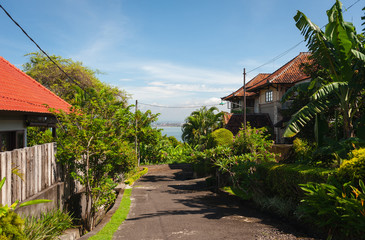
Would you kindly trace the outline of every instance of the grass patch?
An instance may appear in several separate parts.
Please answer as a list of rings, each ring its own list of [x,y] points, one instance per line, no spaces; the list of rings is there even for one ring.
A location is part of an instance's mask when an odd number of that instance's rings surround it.
[[[125,179],[124,183],[131,186],[134,182],[144,175],[147,174],[148,170],[148,168],[147,167],[143,167],[143,169],[130,177],[126,180]]]
[[[38,217],[28,217],[25,219],[24,232],[27,237],[27,239],[32,240],[36,240],[43,239],[48,240],[57,239],[61,235],[63,231],[73,226],[73,219],[71,215],[67,212],[63,212],[58,209],[56,210],[52,210],[42,214]]]
[[[129,212],[131,202],[130,198],[132,191],[132,189],[125,189],[124,191],[122,200],[119,207],[116,212],[112,216],[110,221],[95,235],[89,238],[91,240],[105,240],[112,239],[113,236],[122,222],[126,219]]]

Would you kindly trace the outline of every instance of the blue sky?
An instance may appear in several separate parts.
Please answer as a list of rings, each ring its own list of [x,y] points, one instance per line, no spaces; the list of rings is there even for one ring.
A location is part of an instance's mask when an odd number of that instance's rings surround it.
[[[248,81],[260,72],[269,74],[307,48],[304,42],[283,57],[255,71],[251,70],[272,59],[304,40],[292,19],[298,10],[303,11],[316,25],[323,26],[327,20],[326,11],[334,4],[334,0],[211,0],[63,0],[56,1],[42,0],[0,0],[1,4],[41,47],[49,53],[83,62],[85,66],[100,70],[103,74],[99,75],[100,80],[125,90],[131,95],[130,104],[138,99],[142,110],[151,109],[154,113],[161,112],[160,121],[182,122],[196,108],[170,108],[220,104],[220,98],[229,94],[242,86],[242,69],[246,67]],[[24,55],[38,50],[1,10],[0,13],[0,55],[20,68],[28,59]],[[345,9],[357,3],[344,13],[345,20],[353,22],[360,33],[362,9],[365,5],[364,0],[342,0]],[[161,105],[169,108],[151,107],[143,104]],[[224,105],[219,108],[228,111]]]

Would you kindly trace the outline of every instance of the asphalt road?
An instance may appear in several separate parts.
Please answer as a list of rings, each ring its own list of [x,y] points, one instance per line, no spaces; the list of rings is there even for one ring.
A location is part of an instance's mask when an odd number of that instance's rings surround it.
[[[149,167],[149,173],[142,178],[134,185],[131,198],[132,202],[130,211],[127,220],[120,226],[113,239],[143,240],[172,239],[283,239],[314,239],[305,236],[288,225],[262,213],[233,199],[228,198],[214,193],[205,186],[205,178],[193,179],[191,169],[186,165],[161,165]]]

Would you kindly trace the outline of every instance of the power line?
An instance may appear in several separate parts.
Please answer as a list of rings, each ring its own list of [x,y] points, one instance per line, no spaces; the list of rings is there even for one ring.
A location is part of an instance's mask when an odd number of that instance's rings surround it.
[[[294,49],[302,43],[305,41],[303,40],[296,44],[292,47],[280,54],[270,60],[259,66],[247,72],[247,74],[248,74],[256,70],[273,62],[281,58],[287,54],[292,50]],[[357,0],[347,8],[345,8],[345,12],[347,11],[359,2],[362,0]],[[324,26],[320,29],[322,29],[326,26]]]
[[[303,40],[301,41],[300,42],[296,44],[292,47],[280,54],[263,64],[247,72],[247,74],[252,72],[256,70],[273,62],[279,59],[287,54],[292,50],[294,49],[302,43],[305,41]]]
[[[165,106],[161,105],[149,104],[138,102],[141,106],[142,105],[154,107],[163,108],[174,108],[178,109],[189,108],[198,108],[205,107],[218,106],[222,104],[218,104],[204,105],[188,106]]]
[[[355,2],[347,8],[345,6],[345,12],[349,10],[351,8],[356,4],[361,1],[359,0],[358,0]]]
[[[6,11],[4,7],[0,4],[0,7],[5,13],[12,21],[15,25],[19,27],[22,31],[36,46],[56,67],[57,65],[57,67],[68,79],[79,87],[86,93],[89,95],[90,95],[81,85],[72,79],[57,63],[41,48],[28,34],[20,25],[17,21],[15,21],[11,15]]]

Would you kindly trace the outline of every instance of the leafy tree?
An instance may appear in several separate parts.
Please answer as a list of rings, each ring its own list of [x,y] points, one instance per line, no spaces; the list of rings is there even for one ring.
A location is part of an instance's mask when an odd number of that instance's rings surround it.
[[[79,101],[75,100],[75,95],[80,93],[79,88],[85,89],[88,93],[92,91],[98,92],[102,89],[107,90],[113,93],[114,97],[120,99],[126,103],[128,96],[125,92],[113,87],[107,85],[102,82],[95,76],[101,72],[86,67],[80,62],[76,62],[71,59],[65,59],[59,56],[54,55],[50,56],[67,74],[71,79],[68,78],[64,73],[60,71],[58,67],[49,60],[43,53],[36,52],[27,54],[29,57],[29,61],[23,65],[23,69],[27,74],[60,97],[73,105],[80,105]]]
[[[325,112],[329,109],[336,108],[340,111],[343,119],[343,124],[344,136],[347,138],[354,136],[354,117],[358,115],[362,105],[361,96],[365,82],[363,76],[365,58],[363,54],[364,50],[363,45],[356,33],[355,27],[350,23],[344,21],[342,14],[342,4],[337,0],[331,9],[327,11],[328,19],[329,22],[323,31],[306,17],[306,15],[299,11],[295,17],[296,25],[304,36],[308,47],[319,65],[326,70],[330,78],[330,82],[320,78],[312,79],[311,86],[320,85],[310,97],[310,102],[293,115],[287,126],[284,136],[291,137],[297,134],[301,129],[304,126],[318,114]],[[292,94],[294,91],[290,91],[286,94]]]
[[[202,108],[196,111],[192,112],[190,116],[185,119],[185,122],[182,127],[182,137],[183,141],[194,146],[199,144],[203,148],[205,148],[208,141],[209,135],[215,130],[222,126],[222,122],[223,112],[214,113],[219,110],[215,106],[208,109],[206,107],[202,107]]]
[[[124,172],[127,172],[135,167],[136,163],[135,153],[130,143],[117,134],[118,127],[113,118],[101,118],[99,115],[98,102],[94,101],[94,106],[95,110],[88,113],[84,113],[75,108],[71,113],[67,114],[63,112],[57,114],[60,124],[61,130],[57,136],[58,146],[57,157],[66,168],[73,178],[77,180],[85,187],[86,201],[86,213],[83,220],[85,230],[92,230],[95,224],[96,214],[101,206],[107,207],[111,202],[107,200],[115,196],[112,190],[115,186],[112,183],[111,179]]]

